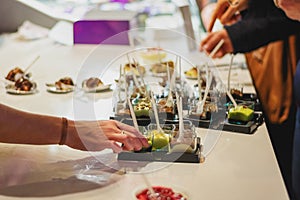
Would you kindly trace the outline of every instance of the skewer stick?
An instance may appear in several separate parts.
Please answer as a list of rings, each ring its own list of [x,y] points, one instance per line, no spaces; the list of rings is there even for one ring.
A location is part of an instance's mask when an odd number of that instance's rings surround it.
[[[200,66],[197,66],[197,76],[198,86],[199,100],[200,102],[202,100],[202,96],[201,85],[201,73]]]
[[[154,200],[156,200],[159,195],[157,192],[156,194],[151,185],[151,184],[145,174],[142,174],[143,179],[146,185],[148,190],[150,193],[150,198]]]
[[[214,48],[211,52],[208,57],[212,58],[215,54],[216,52],[217,54],[217,52],[221,47],[224,43],[225,42],[224,39],[221,39],[219,42]]]
[[[183,116],[182,101],[182,97],[179,97],[178,93],[176,92],[177,107],[178,111],[179,123],[179,133],[178,142],[179,142],[183,141],[184,135],[184,129]]]
[[[233,63],[234,55],[235,54],[231,54],[231,58],[228,72],[228,76],[227,85],[229,91],[231,88],[230,84],[231,78],[231,71]]]
[[[133,122],[133,124],[136,130],[139,130],[137,121],[136,116],[134,112],[133,106],[132,105],[130,101],[130,99],[131,98],[127,97],[127,100],[130,112]]]
[[[157,130],[159,130],[159,132],[163,132],[161,127],[160,124],[158,114],[156,103],[154,97],[153,93],[151,96],[151,101],[152,107],[154,114],[157,127]]]
[[[226,93],[229,98],[232,102],[235,108],[237,108],[237,104],[235,100],[230,92],[231,91],[226,90]]]
[[[40,57],[39,55],[25,68],[24,73],[25,75],[26,73],[35,63]]]

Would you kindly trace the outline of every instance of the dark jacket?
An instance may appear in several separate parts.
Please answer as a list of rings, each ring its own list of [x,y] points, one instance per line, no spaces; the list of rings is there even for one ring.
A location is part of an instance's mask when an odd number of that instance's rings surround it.
[[[292,20],[287,17],[283,11],[275,6],[273,0],[250,0],[248,10],[243,15],[242,20],[230,26],[225,26],[233,45],[234,49],[234,53],[243,53],[251,51],[265,45],[269,43],[280,39],[284,39],[288,36],[294,33],[299,33],[300,29],[300,22]]]

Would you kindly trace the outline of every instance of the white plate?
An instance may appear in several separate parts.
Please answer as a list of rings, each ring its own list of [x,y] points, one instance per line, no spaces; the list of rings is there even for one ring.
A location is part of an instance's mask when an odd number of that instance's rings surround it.
[[[83,87],[83,90],[88,93],[102,92],[103,91],[109,90],[112,84],[107,84],[105,85],[101,85],[94,88],[91,88]]]
[[[6,92],[11,94],[22,95],[27,95],[36,93],[39,91],[35,88],[37,87],[32,88],[30,91],[26,91],[18,90],[15,88],[14,84],[9,84],[4,88],[6,88]]]
[[[56,88],[55,84],[46,84],[47,88],[47,91],[51,93],[63,94],[72,92],[73,90],[74,92],[74,87],[76,86],[70,86],[66,88],[62,89],[60,89]]]
[[[52,93],[63,94],[68,93],[74,91],[74,88],[70,88],[72,87],[65,89],[61,89],[63,90],[58,89],[55,87],[49,87],[48,86],[47,91]]]

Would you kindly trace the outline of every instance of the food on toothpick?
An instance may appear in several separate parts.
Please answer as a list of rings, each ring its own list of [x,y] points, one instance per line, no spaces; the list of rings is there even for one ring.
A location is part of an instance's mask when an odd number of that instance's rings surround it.
[[[62,78],[55,82],[55,85],[56,89],[61,90],[69,89],[70,88],[74,87],[74,83],[72,79],[69,77],[66,77]]]
[[[133,73],[137,76],[144,75],[146,72],[146,70],[144,66],[140,66],[139,64],[135,63],[127,63],[126,65],[125,63],[124,70],[127,74],[128,73],[132,71],[133,71]]]
[[[34,89],[35,85],[34,83],[27,79],[23,77],[19,78],[15,83],[15,88],[16,90],[25,91],[31,91],[29,90]]]
[[[203,106],[203,109],[201,113],[199,112],[198,114],[197,110],[197,106],[194,106],[190,111],[189,117],[192,118],[196,119],[209,120],[211,118],[211,114],[214,113],[218,112],[218,106],[214,103],[207,101],[206,101]]]
[[[240,105],[234,108],[231,108],[228,113],[228,119],[231,120],[245,122],[251,121],[252,120],[254,116],[254,112],[253,109],[251,109],[245,106],[240,106]]]
[[[185,76],[188,78],[192,78],[196,79],[198,76],[198,72],[197,67],[192,67],[192,68],[184,72]]]
[[[153,130],[152,133],[152,148],[157,149],[161,149],[167,147],[169,144],[170,139],[168,134],[167,134],[163,132],[161,132],[157,130]]]
[[[18,80],[19,79],[24,76],[24,71],[18,67],[13,68],[15,69],[10,70],[6,77],[4,78],[6,79],[14,82]]]

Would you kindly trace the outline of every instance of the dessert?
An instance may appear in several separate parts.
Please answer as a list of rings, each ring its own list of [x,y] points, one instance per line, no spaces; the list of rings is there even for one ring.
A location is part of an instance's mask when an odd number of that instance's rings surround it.
[[[149,61],[158,62],[166,57],[167,53],[161,50],[163,49],[159,48],[147,48],[147,50],[146,51],[142,51],[140,54],[140,56],[144,59]]]
[[[198,75],[198,72],[197,67],[193,67],[187,71],[184,72],[185,76],[188,78],[190,78],[197,79]]]
[[[252,120],[254,116],[254,111],[251,109],[245,106],[238,106],[235,108],[231,108],[228,113],[228,119],[231,120],[236,121],[247,122]]]
[[[5,78],[8,80],[15,82],[16,81],[24,75],[24,74],[23,70],[18,67],[16,67],[10,71]]]
[[[139,102],[135,105],[133,106],[134,110],[134,112],[137,118],[144,117],[149,117],[150,115],[151,108],[151,104],[149,100],[145,99],[141,99],[143,100],[139,100]]]
[[[74,87],[74,83],[72,79],[69,77],[66,77],[62,78],[55,82],[55,86],[57,90],[66,90]]]
[[[233,97],[239,99],[243,97],[243,91],[241,90],[237,90],[239,89],[232,88],[231,90],[230,88],[230,93],[231,93]]]
[[[197,113],[197,104],[191,111],[190,118],[206,120],[209,120],[211,118],[211,114],[214,113],[218,112],[218,108],[216,104],[209,102],[205,102],[204,106],[203,107],[203,112],[201,113]]]
[[[157,130],[153,130],[151,133],[152,138],[150,139],[152,139],[151,143],[152,147],[153,150],[160,149],[164,148],[168,146],[170,141],[169,135],[164,132],[159,131]]]
[[[170,200],[187,200],[187,197],[184,195],[180,193],[176,192],[171,188],[169,187],[158,186],[154,186],[152,187],[155,193],[156,194],[151,194],[149,190],[147,189],[142,190],[142,191],[135,195],[138,200],[149,200],[153,199]],[[154,195],[156,196],[153,196]]]
[[[153,73],[157,74],[162,73],[166,73],[167,71],[167,66],[169,66],[170,70],[173,71],[174,69],[174,62],[172,61],[169,61],[165,62],[156,63],[152,65],[151,66],[150,71]]]
[[[93,89],[94,89],[102,85],[103,85],[103,83],[100,79],[95,77],[92,77],[88,79],[84,81],[83,81],[82,85],[84,88]]]
[[[23,77],[21,78],[20,78],[15,82],[15,86],[14,84],[16,90],[25,91],[29,91],[33,89],[34,89],[35,85],[34,83],[27,79]]]
[[[131,68],[136,76],[140,76],[140,72],[142,76],[143,75],[147,72],[146,71],[144,66],[137,65],[139,64],[131,63],[129,64],[130,63],[125,64],[124,69],[125,72],[131,72]]]

